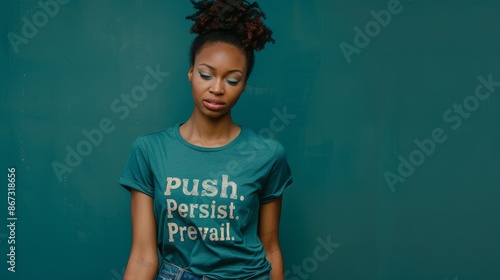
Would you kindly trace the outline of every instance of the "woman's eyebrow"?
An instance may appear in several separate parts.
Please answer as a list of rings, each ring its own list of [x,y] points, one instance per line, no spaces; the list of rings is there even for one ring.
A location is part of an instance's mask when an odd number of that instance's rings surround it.
[[[201,63],[200,66],[202,66],[202,65],[207,67],[212,70],[214,70],[216,69],[212,66],[205,63]],[[234,70],[229,70],[228,73],[238,72],[242,74],[244,73],[241,70],[237,69],[232,69]]]

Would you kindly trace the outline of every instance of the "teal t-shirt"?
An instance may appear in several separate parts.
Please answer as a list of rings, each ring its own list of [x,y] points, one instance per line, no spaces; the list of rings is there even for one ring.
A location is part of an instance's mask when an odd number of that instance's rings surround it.
[[[260,137],[250,130],[243,127],[238,137],[223,147],[209,148],[192,145],[181,137],[178,124],[174,127],[140,137],[134,142],[123,174],[119,181],[122,186],[135,189],[154,198],[154,211],[158,232],[158,249],[165,260],[196,274],[229,279],[245,279],[269,271],[272,267],[265,257],[265,252],[257,234],[259,206],[278,198],[292,181],[291,173],[283,146],[277,141]]]

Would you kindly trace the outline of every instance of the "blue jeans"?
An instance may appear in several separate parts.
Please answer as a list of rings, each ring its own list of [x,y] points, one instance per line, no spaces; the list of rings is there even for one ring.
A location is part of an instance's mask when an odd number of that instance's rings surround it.
[[[163,261],[160,267],[157,275],[155,280],[224,280],[220,278],[216,278],[205,276],[198,276],[175,265],[165,261]],[[249,279],[244,280],[271,280],[270,272],[266,272],[256,277]]]

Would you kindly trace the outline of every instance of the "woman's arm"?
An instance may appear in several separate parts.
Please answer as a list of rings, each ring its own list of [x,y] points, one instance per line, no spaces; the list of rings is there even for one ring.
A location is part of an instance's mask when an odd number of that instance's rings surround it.
[[[266,252],[266,257],[272,266],[271,276],[272,280],[284,280],[284,272],[282,256],[279,240],[279,227],[281,208],[282,198],[281,196],[269,203],[261,204],[259,212],[259,223],[258,234]]]
[[[133,189],[131,191],[131,210],[132,230],[133,238],[131,251],[124,277],[124,280],[153,280],[158,270],[158,259],[156,243],[157,237],[157,232],[153,209],[153,198]]]

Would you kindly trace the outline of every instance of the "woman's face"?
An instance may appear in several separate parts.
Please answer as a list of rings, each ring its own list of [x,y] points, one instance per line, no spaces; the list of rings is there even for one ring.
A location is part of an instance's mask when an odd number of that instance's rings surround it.
[[[245,53],[240,49],[230,44],[219,42],[204,45],[195,58],[194,64],[190,69],[188,73],[188,77],[192,85],[192,92],[194,103],[194,113],[213,119],[219,119],[223,117],[230,117],[231,108],[236,104],[246,86],[246,74],[247,70]]]

